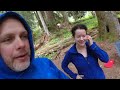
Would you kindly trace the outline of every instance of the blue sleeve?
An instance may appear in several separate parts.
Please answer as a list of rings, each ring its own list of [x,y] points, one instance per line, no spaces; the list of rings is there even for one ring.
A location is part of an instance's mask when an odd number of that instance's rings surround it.
[[[103,50],[98,46],[97,45],[94,41],[93,43],[90,47],[90,48],[92,51],[96,56],[98,58],[103,62],[107,63],[109,61],[109,57],[107,53],[108,52],[106,52]]]
[[[72,72],[68,67],[68,65],[70,62],[70,55],[68,51],[64,58],[62,62],[62,68],[71,78],[76,79],[77,74]]]
[[[58,78],[59,79],[71,79],[66,75],[60,70],[59,70],[51,60],[49,60],[49,61],[50,67],[52,67],[55,71]]]

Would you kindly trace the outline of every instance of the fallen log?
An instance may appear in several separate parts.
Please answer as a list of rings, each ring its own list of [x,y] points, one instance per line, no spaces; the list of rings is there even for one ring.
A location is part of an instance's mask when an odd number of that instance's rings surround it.
[[[41,38],[40,36],[39,42],[40,43],[34,46],[35,48],[35,50],[37,50],[46,43],[49,39],[48,35],[45,33],[44,32]]]
[[[45,46],[45,47],[38,50],[38,53],[36,50],[36,54],[39,55],[45,55],[49,54],[53,52],[55,52],[64,48],[74,43],[74,42],[73,38],[69,38],[67,39],[66,39],[53,45],[47,46]]]

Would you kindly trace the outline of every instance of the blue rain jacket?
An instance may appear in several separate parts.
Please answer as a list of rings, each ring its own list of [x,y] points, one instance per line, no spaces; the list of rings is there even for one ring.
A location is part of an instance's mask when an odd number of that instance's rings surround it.
[[[87,50],[87,57],[85,58],[82,54],[78,53],[76,48],[76,44],[73,45],[67,52],[65,56],[63,61],[62,62],[62,68],[71,78],[76,79],[77,74],[82,75],[80,76],[84,79],[105,79],[105,75],[103,71],[98,62],[98,60],[101,60],[103,62],[107,62],[109,61],[109,57],[107,53],[104,51],[94,42],[93,43],[90,47],[88,44],[88,42],[86,42]],[[73,63],[75,66],[78,72],[79,73],[74,73],[74,71],[70,70],[68,66],[69,63]]]

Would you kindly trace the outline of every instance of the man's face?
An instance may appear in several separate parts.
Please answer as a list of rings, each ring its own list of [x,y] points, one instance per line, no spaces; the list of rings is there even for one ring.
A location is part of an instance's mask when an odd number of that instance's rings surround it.
[[[0,54],[4,60],[4,61],[8,67],[17,72],[25,70],[30,64],[30,48],[28,38],[28,34],[24,27],[21,23],[21,22],[15,19],[10,18],[6,20],[5,20],[2,24],[0,28]]]

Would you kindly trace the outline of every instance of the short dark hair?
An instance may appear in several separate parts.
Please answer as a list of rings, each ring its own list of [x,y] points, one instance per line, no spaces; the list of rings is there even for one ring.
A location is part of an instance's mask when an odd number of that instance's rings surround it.
[[[74,26],[73,27],[71,30],[72,35],[74,38],[75,34],[75,31],[78,29],[85,29],[86,33],[87,31],[87,26],[83,24],[78,24]]]

